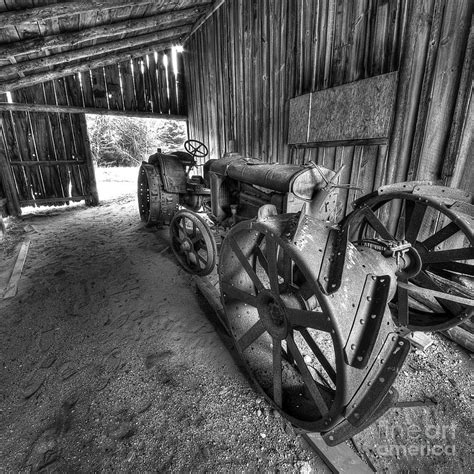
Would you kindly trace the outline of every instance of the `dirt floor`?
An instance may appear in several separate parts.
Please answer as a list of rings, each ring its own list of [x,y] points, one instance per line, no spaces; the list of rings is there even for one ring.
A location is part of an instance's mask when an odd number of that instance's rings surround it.
[[[21,219],[7,219],[7,235],[1,244],[3,251],[0,262],[0,297],[10,275],[20,243],[28,238],[31,242],[16,297],[0,300],[0,472],[179,471],[261,471],[330,472],[321,460],[309,450],[292,428],[254,392],[227,348],[229,344],[211,310],[195,289],[190,276],[177,265],[168,247],[167,229],[147,229],[140,223],[134,193],[106,199],[96,209],[78,205],[25,214]],[[396,384],[401,400],[425,402],[421,406],[393,409],[354,439],[355,447],[381,472],[472,472],[470,432],[472,415],[472,360],[466,351],[436,335],[432,346],[423,352],[413,350]]]

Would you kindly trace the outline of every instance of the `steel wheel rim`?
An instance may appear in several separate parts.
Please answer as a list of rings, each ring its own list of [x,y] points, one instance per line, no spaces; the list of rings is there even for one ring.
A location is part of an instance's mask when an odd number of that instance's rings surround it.
[[[375,213],[397,200],[401,200],[401,213],[405,223],[397,228],[398,238],[403,237],[415,246],[421,258],[423,270],[415,277],[400,281],[423,288],[447,294],[449,290],[440,287],[440,283],[448,285],[449,278],[438,278],[442,275],[456,278],[467,274],[474,275],[474,264],[468,263],[466,268],[459,260],[468,260],[474,263],[474,232],[468,222],[472,217],[455,213],[446,206],[430,198],[404,192],[390,193],[372,196],[359,201],[359,206],[344,220],[344,225],[350,225],[351,241],[363,240],[369,228],[377,227],[376,236],[389,240],[392,236],[388,229],[387,221]],[[423,298],[400,286],[393,301],[398,305],[395,316],[399,324],[413,330],[441,330],[453,327],[474,314],[474,307],[433,296],[423,300],[422,305],[416,303]],[[433,211],[438,211],[445,223],[431,235],[419,240],[423,227]],[[438,245],[448,243],[451,238],[456,237],[460,233],[469,244],[467,247],[445,250],[435,250]],[[431,306],[430,312],[421,310],[428,302]],[[452,256],[450,261],[435,261],[445,259],[448,255]],[[449,252],[443,255],[435,252]]]
[[[170,225],[170,237],[172,250],[181,266],[187,271],[194,274],[202,276],[211,273],[215,266],[217,252],[215,240],[208,226],[204,220],[196,214],[187,210],[181,210],[174,215]]]
[[[248,221],[234,227],[223,243],[219,273],[222,299],[230,329],[237,349],[251,378],[268,401],[295,425],[305,429],[319,431],[328,430],[339,420],[343,407],[343,387],[346,376],[343,359],[343,347],[338,329],[334,324],[329,306],[319,290],[316,280],[295,248],[260,224]],[[253,235],[252,241],[258,242],[257,247],[246,256],[247,250],[239,250],[239,233]],[[279,267],[278,259],[291,261],[291,270],[285,274]],[[241,266],[242,272],[233,275],[237,261]],[[314,297],[318,302],[318,308],[308,309],[308,300],[315,307]],[[264,305],[273,305],[274,309],[265,314]],[[265,265],[268,267],[265,279],[262,269]],[[266,261],[266,264],[256,265],[255,261]],[[318,327],[310,328],[302,323]],[[333,346],[328,351],[328,343]],[[272,324],[272,312],[275,319]]]

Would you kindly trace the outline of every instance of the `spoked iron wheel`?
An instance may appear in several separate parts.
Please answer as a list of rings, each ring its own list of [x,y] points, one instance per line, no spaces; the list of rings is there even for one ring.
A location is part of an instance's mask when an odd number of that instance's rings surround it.
[[[317,278],[312,272],[308,261],[293,244],[280,237],[279,233],[260,223],[245,221],[233,227],[224,241],[221,251],[219,269],[220,289],[227,319],[237,349],[251,377],[267,399],[295,425],[305,429],[317,431],[327,430],[336,423],[342,410],[344,387],[346,375],[340,334],[330,310],[318,287]]]
[[[367,196],[357,201],[355,210],[346,219],[343,225],[349,226],[350,237],[353,242],[369,242],[373,239],[407,241],[412,245],[411,260],[418,259],[421,264],[421,269],[411,276],[400,275],[398,279],[398,289],[393,301],[397,306],[395,314],[398,324],[413,330],[423,330],[427,331],[442,330],[456,325],[472,315],[474,310],[474,294],[472,289],[474,281],[474,214],[469,215],[469,210],[474,208],[468,204],[463,205],[463,213],[449,208],[443,201],[413,193],[399,191]],[[393,209],[399,209],[399,218],[395,226],[393,213]]]
[[[180,210],[174,216],[170,224],[170,229],[171,247],[178,261],[183,268],[189,272],[198,275],[203,276],[211,273],[215,266],[217,252],[215,240],[207,223],[199,215],[187,210]]]

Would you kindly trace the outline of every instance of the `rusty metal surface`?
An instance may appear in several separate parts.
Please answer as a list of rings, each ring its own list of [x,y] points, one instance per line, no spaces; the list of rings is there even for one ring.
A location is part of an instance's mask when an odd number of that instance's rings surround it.
[[[263,222],[245,221],[232,228],[224,241],[220,255],[219,274],[222,299],[228,323],[238,351],[249,373],[270,403],[287,417],[295,426],[312,431],[327,431],[344,421],[348,403],[358,395],[365,401],[370,387],[364,384],[375,364],[382,369],[386,366],[377,359],[384,350],[397,350],[398,338],[393,340],[388,336],[396,331],[387,305],[377,309],[380,324],[374,325],[368,350],[363,354],[364,362],[360,367],[351,366],[346,360],[345,346],[356,339],[353,327],[364,316],[354,303],[362,297],[367,276],[375,275],[383,279],[390,267],[378,263],[371,252],[361,252],[352,246],[348,249],[340,290],[330,295],[323,294],[318,283],[319,272],[324,259],[324,251],[332,226],[309,216],[286,215],[267,217]],[[385,304],[395,293],[394,275],[392,271],[392,279],[386,278]],[[371,408],[364,408],[364,419],[372,415],[381,403],[379,399]],[[403,353],[395,365],[391,364],[386,370],[398,370],[404,360]],[[379,398],[384,398],[392,382],[377,391]],[[367,342],[366,334],[361,333],[360,340]]]
[[[412,181],[412,183],[400,183],[358,200],[354,212],[347,216],[342,226],[350,229],[351,240],[371,246],[379,244],[387,245],[388,241],[407,242],[411,248],[406,253],[408,261],[418,259],[420,268],[409,275],[399,275],[397,295],[393,302],[398,306],[397,320],[399,324],[413,330],[435,331],[450,328],[471,317],[474,312],[474,293],[470,287],[463,283],[474,279],[474,218],[458,210],[465,209],[472,197],[468,192],[436,186],[421,185]],[[400,209],[398,221],[394,219],[394,209]],[[401,260],[406,260],[402,252]],[[462,206],[456,206],[460,201]]]

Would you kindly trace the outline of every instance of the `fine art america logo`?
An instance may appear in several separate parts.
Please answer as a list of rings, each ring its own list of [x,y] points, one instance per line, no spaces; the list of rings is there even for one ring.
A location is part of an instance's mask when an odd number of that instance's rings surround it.
[[[453,422],[451,425],[426,425],[422,427],[414,424],[407,426],[402,426],[395,424],[389,425],[386,421],[382,421],[379,426],[381,440],[387,441],[378,445],[375,450],[379,456],[439,456],[443,455],[453,456],[455,453],[455,447],[454,443],[456,426]],[[404,439],[404,444],[388,441],[397,439]]]

